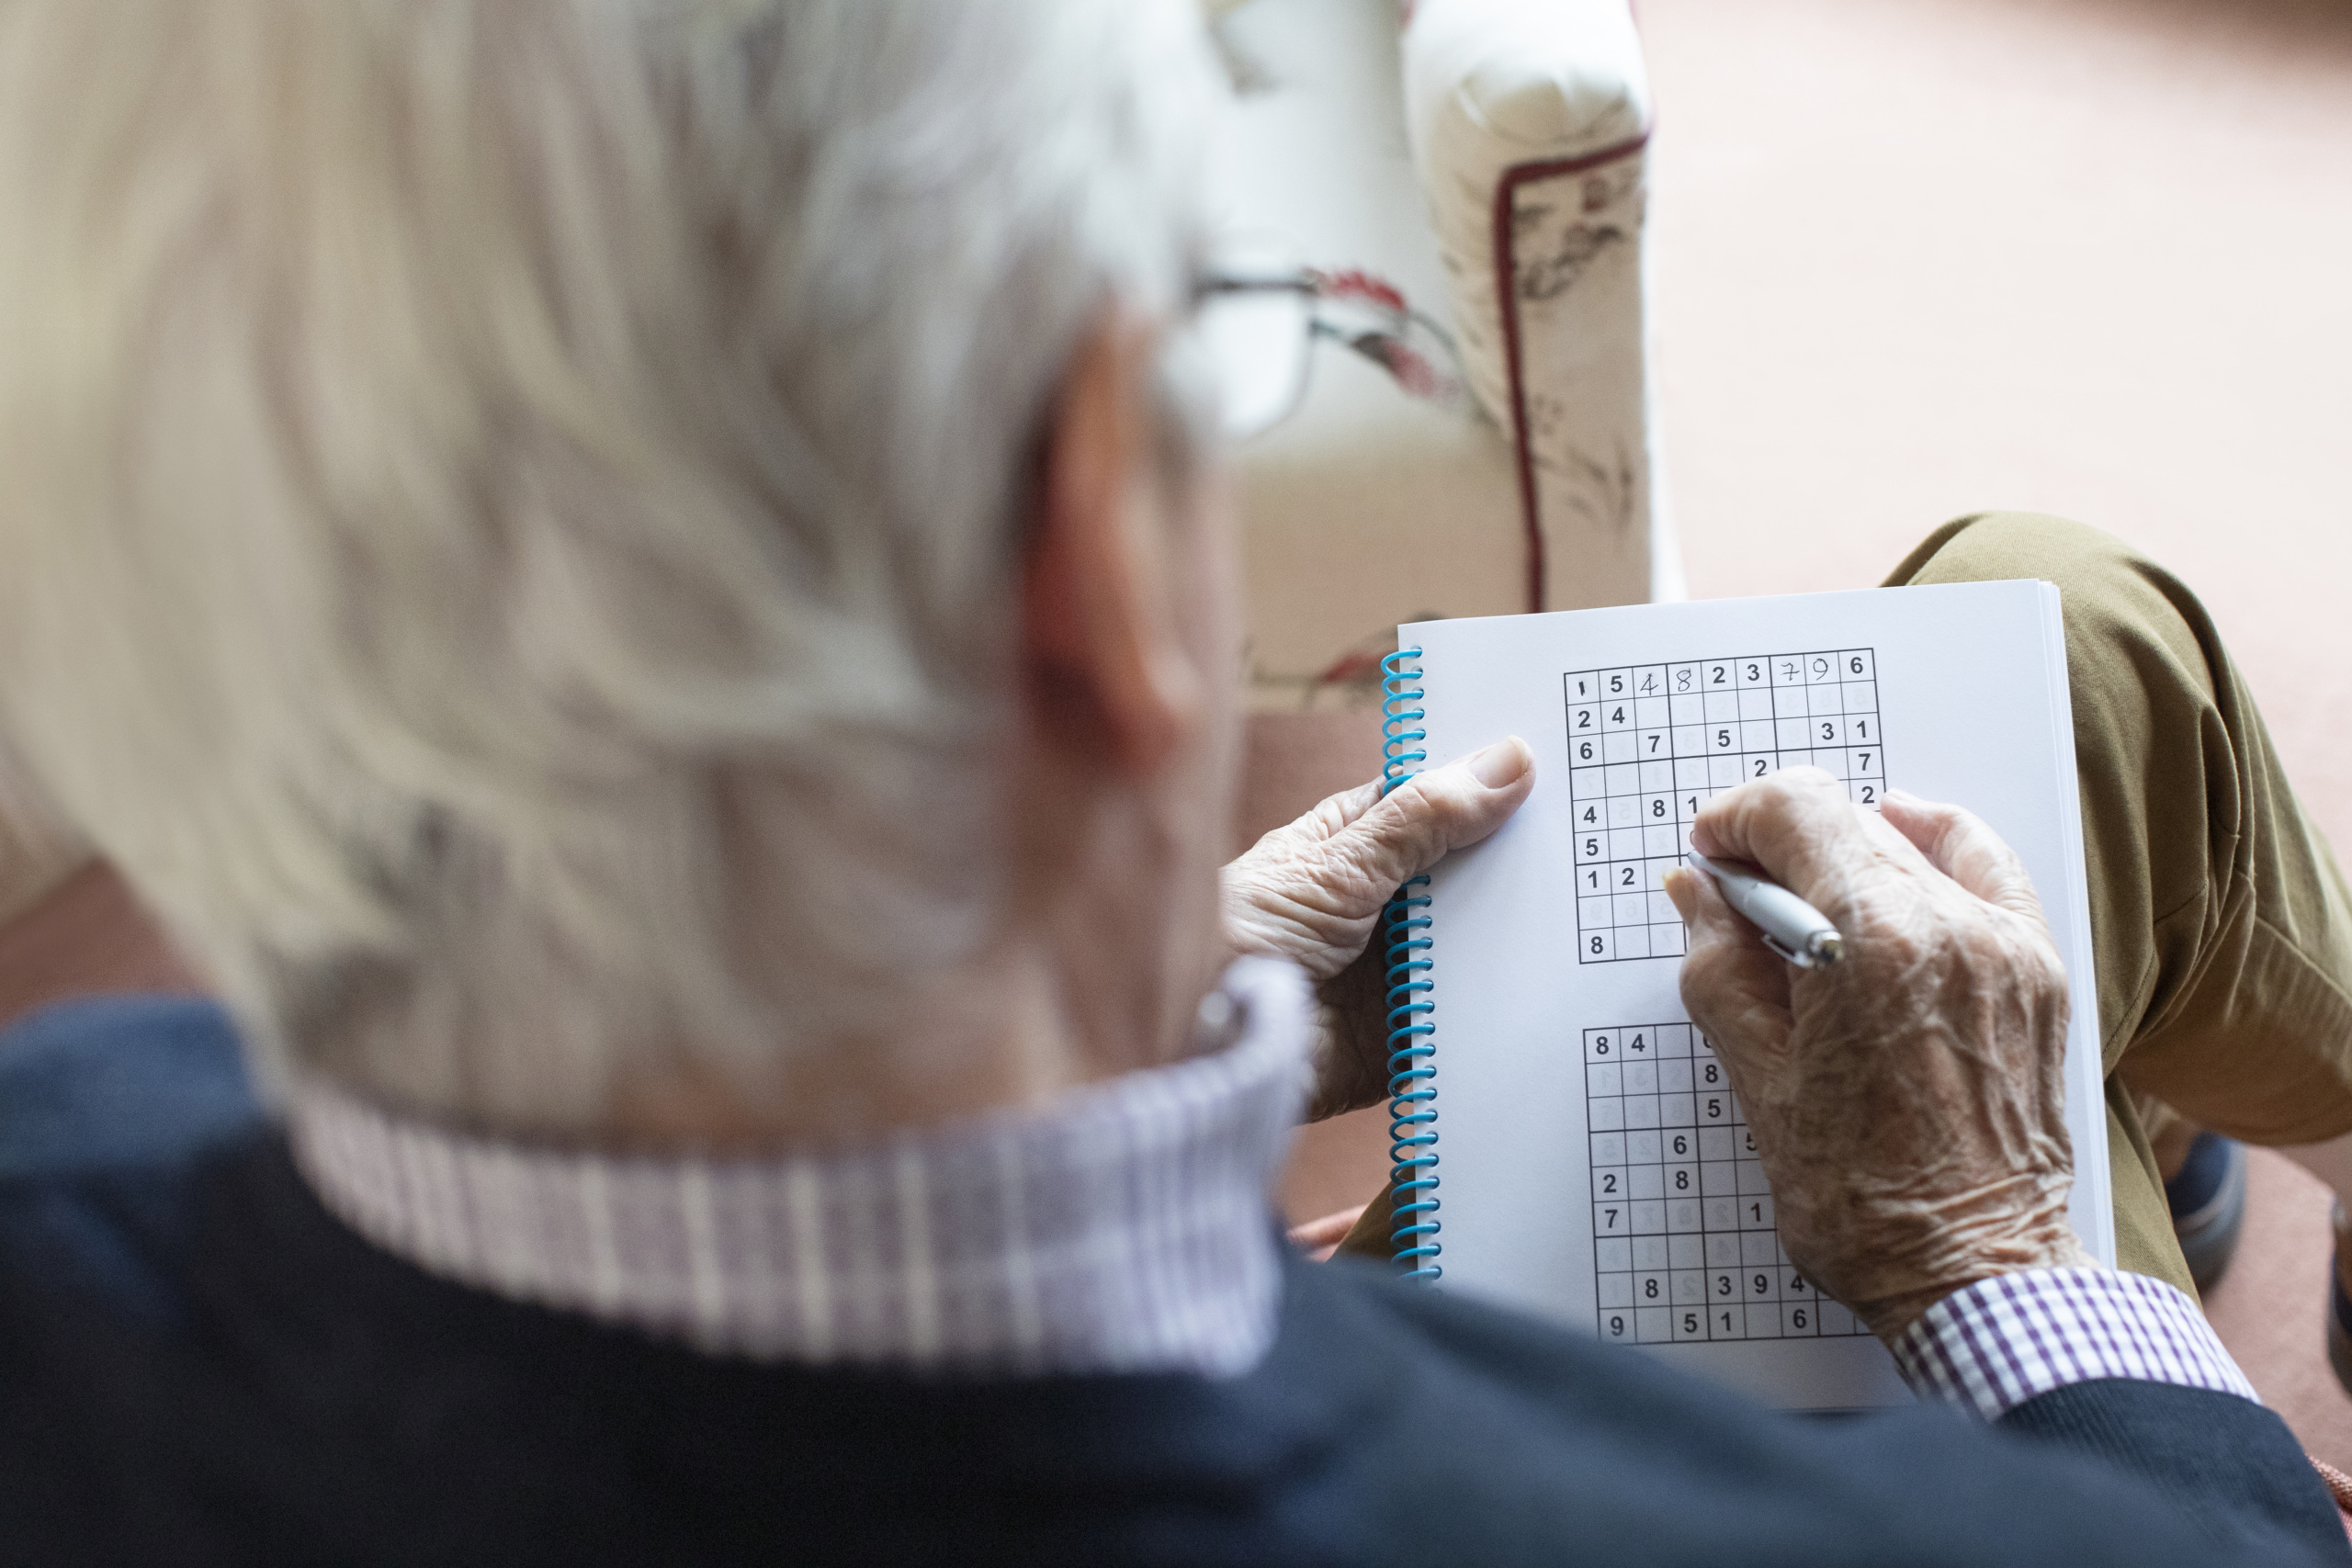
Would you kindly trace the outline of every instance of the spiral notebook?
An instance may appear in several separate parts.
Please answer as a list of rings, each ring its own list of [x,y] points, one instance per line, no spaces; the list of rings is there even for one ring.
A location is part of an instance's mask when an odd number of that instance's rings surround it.
[[[1871,809],[1888,785],[1968,806],[2017,849],[2040,892],[2073,988],[2065,1080],[2077,1175],[2071,1215],[2086,1246],[2105,1262],[2114,1257],[2089,919],[2058,590],[2046,582],[2011,581],[1655,605],[1407,625],[1386,670],[1385,777],[1393,784],[1515,732],[1534,748],[1538,779],[1529,801],[1502,830],[1401,892],[1386,917],[1396,1095],[1391,1106],[1400,1262],[1439,1287],[1499,1299],[1798,1408],[1849,1408],[1910,1400],[1885,1350],[1790,1261],[1773,1227],[1772,1199],[1723,1067],[1678,994],[1683,931],[1659,881],[1688,850],[1691,815],[1709,795],[1785,766],[1819,765],[1841,778],[1857,806]]]

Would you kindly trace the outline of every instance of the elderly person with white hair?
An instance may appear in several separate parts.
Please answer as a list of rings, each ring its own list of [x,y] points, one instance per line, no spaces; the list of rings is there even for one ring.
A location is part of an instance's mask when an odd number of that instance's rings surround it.
[[[1307,971],[1340,983],[1396,884],[1498,824],[1533,785],[1528,748],[1508,739],[1388,796],[1342,795],[1218,878],[1235,758],[1238,629],[1212,413],[1192,321],[1209,283],[1190,180],[1205,76],[1190,12],[1164,0],[0,0],[0,724],[26,774],[123,874],[222,1001],[52,1007],[1,1045],[0,1540],[8,1561],[665,1562],[2295,1562],[2344,1545],[2287,1432],[2192,1343],[2175,1363],[2057,1376],[1988,1430],[1936,1409],[1831,1425],[1771,1415],[1620,1351],[1281,1245],[1265,1191],[1311,1071]],[[2004,1280],[2075,1278],[2092,1330],[2144,1330],[2065,1236],[2064,1137],[1995,1170],[1965,1135],[1942,1174],[1971,1186],[1921,1232],[1871,1193],[1928,1179],[1895,1150],[1781,1161],[1773,1179],[1826,1214],[1807,1263],[1889,1337],[1947,1332],[1930,1307]],[[1912,985],[1965,988],[1977,949],[2035,954],[2031,919],[1972,895],[2001,860],[1962,818],[1923,810],[1934,916]],[[1863,1090],[1924,1061],[1972,1063],[1993,1113],[2047,1120],[2046,1032],[2030,1006],[1849,1052]],[[1835,860],[1854,830],[1781,784],[1711,818],[1723,845]],[[1750,984],[1728,914],[1689,887],[1699,1005]],[[1378,1076],[1344,1030],[1323,1063],[1319,1104],[1361,1102]],[[240,1118],[186,1090],[243,1054],[268,1112]],[[1780,1047],[1729,1029],[1736,1073]]]

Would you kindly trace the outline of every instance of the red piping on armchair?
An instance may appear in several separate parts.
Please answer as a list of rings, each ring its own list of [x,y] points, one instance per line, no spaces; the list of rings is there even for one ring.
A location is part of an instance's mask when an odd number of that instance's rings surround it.
[[[1650,136],[1646,128],[1635,137],[1579,157],[1513,165],[1503,172],[1493,200],[1492,223],[1497,289],[1506,356],[1516,462],[1527,541],[1529,612],[1540,612],[1545,608],[1546,561],[1536,498],[1524,389],[1516,303],[1513,218],[1518,186],[1595,168],[1643,151]]]

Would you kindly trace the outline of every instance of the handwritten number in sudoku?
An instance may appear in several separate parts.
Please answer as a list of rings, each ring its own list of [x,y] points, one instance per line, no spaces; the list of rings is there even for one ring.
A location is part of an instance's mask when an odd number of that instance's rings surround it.
[[[1689,828],[1701,804],[1716,793],[1785,767],[1814,764],[1842,779],[1856,803],[1875,807],[1884,789],[1874,650],[1858,648],[1574,671],[1565,675],[1580,963],[1681,955],[1683,929],[1662,888],[1662,877],[1689,852]]]
[[[1583,1031],[1598,1290],[1598,1331],[1604,1339],[1640,1342],[1845,1337],[1867,1333],[1846,1309],[1815,1292],[1778,1243],[1770,1194],[1743,1115],[1708,1040],[1688,1022]]]

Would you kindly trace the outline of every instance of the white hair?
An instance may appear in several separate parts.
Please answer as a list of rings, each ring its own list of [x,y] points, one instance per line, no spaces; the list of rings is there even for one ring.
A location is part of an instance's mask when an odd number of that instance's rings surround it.
[[[1039,431],[1076,344],[1113,300],[1176,309],[1195,252],[1193,153],[1208,73],[1195,8],[1167,0],[0,0],[0,720],[31,775],[119,865],[236,1010],[266,1076],[309,1070],[430,1114],[550,1132],[593,1128],[633,1074],[679,1061],[748,1082],[976,951],[992,931],[1005,870],[994,785],[1007,736],[1017,559]]]

